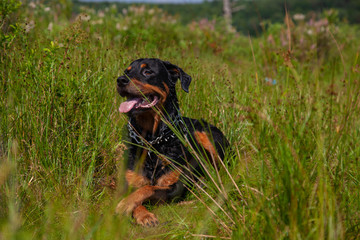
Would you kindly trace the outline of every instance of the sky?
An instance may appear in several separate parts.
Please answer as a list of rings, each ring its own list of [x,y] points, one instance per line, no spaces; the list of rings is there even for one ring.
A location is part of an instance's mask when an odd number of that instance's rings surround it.
[[[138,2],[145,3],[200,3],[204,1],[202,0],[80,0],[80,2],[118,2],[135,3],[140,3]]]

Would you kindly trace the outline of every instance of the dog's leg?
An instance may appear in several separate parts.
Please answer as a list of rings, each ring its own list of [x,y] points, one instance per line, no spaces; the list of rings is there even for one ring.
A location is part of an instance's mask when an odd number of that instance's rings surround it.
[[[144,226],[149,226],[147,227],[155,226],[159,223],[157,219],[154,214],[150,212],[142,205],[141,205],[137,207],[136,207],[133,212],[133,216],[136,221],[137,224]]]
[[[215,147],[210,140],[207,133],[205,132],[195,131],[194,134],[196,140],[210,155],[213,160],[213,164],[216,165],[218,165],[221,160],[221,159],[217,152]]]
[[[150,184],[150,180],[143,176],[131,170],[127,170],[125,174],[126,182],[127,180],[128,185],[135,188],[139,188]]]
[[[141,187],[124,199],[117,205],[116,210],[117,213],[124,213],[128,215],[132,215],[135,219],[138,224],[146,226],[155,226],[158,222],[154,214],[150,213],[142,204],[145,200],[163,201],[167,201],[168,195],[175,191],[181,193],[177,190],[180,188],[176,185],[182,184],[178,181],[179,179],[180,173],[176,171],[172,171],[159,178],[156,186],[151,186],[149,185]]]
[[[147,186],[141,187],[124,199],[117,205],[116,210],[117,213],[125,213],[129,215],[133,212],[135,208],[141,205],[145,201],[149,199],[155,195],[155,193],[163,192],[165,190],[169,189],[169,187],[155,186],[151,186]]]

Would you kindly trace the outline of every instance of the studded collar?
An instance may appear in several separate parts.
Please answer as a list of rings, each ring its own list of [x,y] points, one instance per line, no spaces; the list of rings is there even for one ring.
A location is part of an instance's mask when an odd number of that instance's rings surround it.
[[[130,121],[129,121],[127,125],[129,133],[129,137],[133,140],[138,144],[142,145],[142,146],[150,144],[151,145],[158,145],[162,143],[170,141],[176,138],[176,135],[170,127],[166,124],[164,124],[160,127],[159,132],[160,134],[154,138],[149,140],[143,139],[145,138],[140,135],[139,135],[137,131],[135,130]],[[169,121],[175,129],[179,130],[186,134],[186,127],[184,122],[183,121],[182,117],[178,111],[177,114],[173,117],[169,116]]]

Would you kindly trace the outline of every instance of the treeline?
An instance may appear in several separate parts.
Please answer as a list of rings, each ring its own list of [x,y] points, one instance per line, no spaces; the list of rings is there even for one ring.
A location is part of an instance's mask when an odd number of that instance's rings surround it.
[[[237,30],[246,34],[256,34],[262,31],[266,22],[283,22],[286,10],[292,15],[300,13],[306,16],[311,17],[322,14],[325,10],[332,9],[336,9],[336,21],[344,21],[351,24],[360,23],[360,0],[290,0],[286,1],[282,0],[255,0],[251,1],[234,1],[233,25]],[[178,15],[181,22],[187,24],[195,20],[206,19],[221,19],[223,11],[222,8],[222,1],[216,1],[206,1],[201,4],[149,4],[150,6],[160,8],[173,15]],[[81,6],[88,6],[97,9],[104,9],[115,4],[120,11],[129,7],[129,5],[142,5],[140,4],[117,3],[111,2],[92,3],[87,3],[75,1],[73,6],[74,12],[79,12]]]

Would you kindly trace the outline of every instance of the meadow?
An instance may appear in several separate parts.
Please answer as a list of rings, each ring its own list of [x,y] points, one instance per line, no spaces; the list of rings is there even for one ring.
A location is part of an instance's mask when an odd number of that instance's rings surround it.
[[[264,32],[258,37],[245,36],[225,27],[221,19],[196,21],[184,26],[176,18],[158,9],[136,6],[119,13],[115,5],[100,11],[83,7],[80,15],[72,15],[67,5],[31,3],[18,4],[16,0],[1,2],[0,161],[0,239],[359,239],[360,234],[360,63],[359,26],[349,25],[340,20],[335,10],[326,11],[315,16],[289,15],[282,24],[263,23]],[[235,153],[226,166],[219,169],[219,174],[212,168],[201,187],[194,187],[184,203],[148,206],[158,217],[160,225],[154,228],[145,228],[135,225],[130,217],[115,215],[115,206],[125,193],[123,181],[125,148],[123,137],[127,117],[117,111],[122,100],[116,91],[116,79],[133,60],[142,57],[154,57],[167,60],[179,66],[193,78],[188,94],[178,89],[181,111],[184,116],[205,119],[220,128],[228,138]]]

